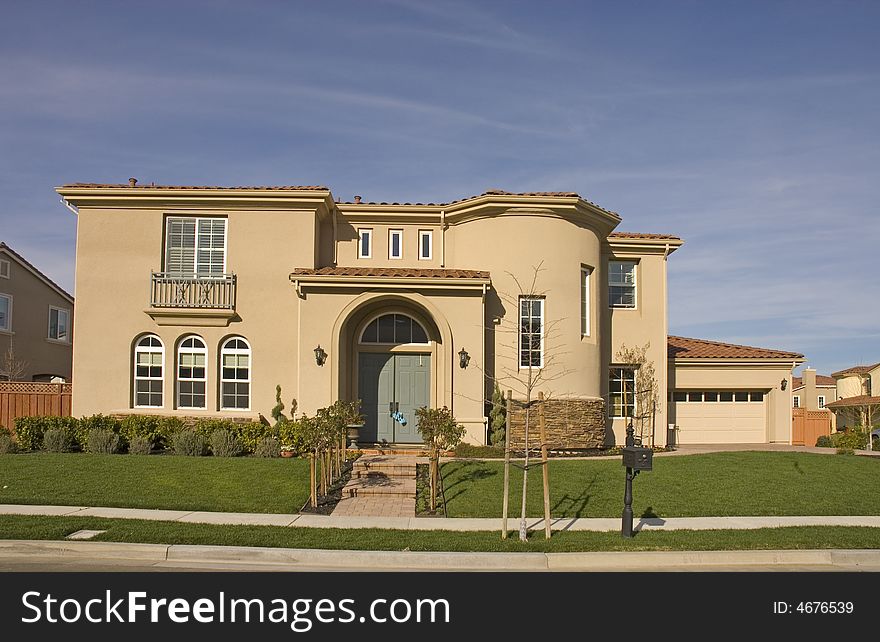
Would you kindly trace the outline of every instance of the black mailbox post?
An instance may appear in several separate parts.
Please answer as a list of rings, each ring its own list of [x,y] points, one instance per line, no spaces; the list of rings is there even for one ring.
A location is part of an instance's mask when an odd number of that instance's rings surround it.
[[[622,451],[623,457],[622,462],[626,470],[626,481],[621,533],[623,537],[630,539],[633,535],[632,486],[633,479],[639,472],[652,470],[653,453],[652,449],[635,444],[634,431],[631,420],[626,430],[626,444]]]

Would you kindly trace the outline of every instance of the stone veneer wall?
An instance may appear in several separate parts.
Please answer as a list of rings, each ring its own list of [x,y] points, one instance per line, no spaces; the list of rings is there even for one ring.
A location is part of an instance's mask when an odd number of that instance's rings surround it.
[[[561,398],[545,400],[544,412],[548,449],[590,449],[602,447],[605,442],[606,421],[605,416],[605,402],[601,399],[583,399]],[[524,448],[525,409],[514,400],[510,423],[510,443],[512,448]],[[529,446],[535,448],[540,447],[539,415],[538,406],[540,402],[534,401],[530,410],[529,433]]]

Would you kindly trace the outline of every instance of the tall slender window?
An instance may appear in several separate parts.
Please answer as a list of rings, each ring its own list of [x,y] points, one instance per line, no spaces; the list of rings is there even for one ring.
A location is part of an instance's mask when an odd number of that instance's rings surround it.
[[[581,336],[586,337],[590,335],[590,281],[592,270],[589,268],[583,267],[580,274],[581,284]]]
[[[172,274],[183,275],[214,276],[224,274],[226,264],[226,218],[168,218],[166,222],[166,238],[165,271]]]
[[[185,409],[206,409],[206,372],[207,350],[205,343],[199,336],[188,336],[181,341],[178,348],[177,387],[177,407]]]
[[[608,266],[609,276],[609,306],[613,308],[636,308],[636,261],[610,261]]]
[[[633,367],[611,367],[609,373],[609,413],[611,417],[632,417],[634,413],[635,371]]]
[[[419,254],[418,256],[420,260],[428,260],[432,259],[432,230],[419,230]]]
[[[362,228],[358,230],[359,237],[358,254],[358,258],[371,258],[372,240],[372,229],[368,228]]]
[[[519,363],[521,368],[536,367],[540,368],[544,366],[543,353],[544,323],[544,298],[529,298],[523,297],[519,299],[520,309],[520,335],[519,342],[520,358]]]
[[[397,229],[389,230],[389,259],[402,259],[403,235],[403,230]]]
[[[250,410],[251,356],[250,346],[242,337],[234,337],[225,341],[221,349],[221,409],[244,410]]]
[[[147,335],[140,339],[135,346],[134,363],[134,407],[163,407],[163,396],[164,346],[161,340],[155,335]]]

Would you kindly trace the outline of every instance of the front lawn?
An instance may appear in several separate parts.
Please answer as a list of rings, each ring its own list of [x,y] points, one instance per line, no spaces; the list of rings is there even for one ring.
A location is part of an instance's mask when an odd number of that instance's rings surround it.
[[[76,453],[57,454],[41,452],[0,456],[0,503],[125,507],[234,512],[297,513],[308,498],[308,461],[301,459],[190,457],[167,455],[138,456]]]
[[[640,474],[634,481],[634,513],[636,517],[807,515],[880,515],[880,494],[875,491],[880,472],[880,458],[787,452],[728,452],[698,455],[654,457],[654,471]],[[551,460],[550,465],[551,514],[555,517],[619,517],[622,509],[625,477],[620,458],[609,460]],[[502,515],[503,463],[496,461],[459,461],[445,462],[442,467],[449,517],[489,517]],[[534,517],[543,515],[541,469],[537,465],[529,471],[528,514]],[[517,516],[520,512],[522,470],[511,465],[510,515]]]
[[[96,541],[207,545],[252,546],[317,549],[512,552],[636,551],[784,549],[880,549],[880,528],[852,527],[795,527],[747,530],[671,531],[651,531],[639,533],[631,540],[622,539],[619,532],[559,532],[546,541],[541,533],[533,534],[527,543],[520,542],[514,532],[508,540],[501,540],[497,532],[410,531],[377,529],[332,529],[261,526],[228,526],[78,517],[46,517],[9,515],[0,520],[0,539],[21,540],[59,540],[80,529],[106,530]]]

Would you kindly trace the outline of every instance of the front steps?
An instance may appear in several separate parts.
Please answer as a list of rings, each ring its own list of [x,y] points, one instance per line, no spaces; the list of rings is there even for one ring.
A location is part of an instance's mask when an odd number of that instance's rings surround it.
[[[332,514],[336,515],[350,515],[412,517],[415,513],[416,483],[416,457],[411,455],[382,455],[364,455],[354,462],[351,479],[342,490],[342,499]]]

